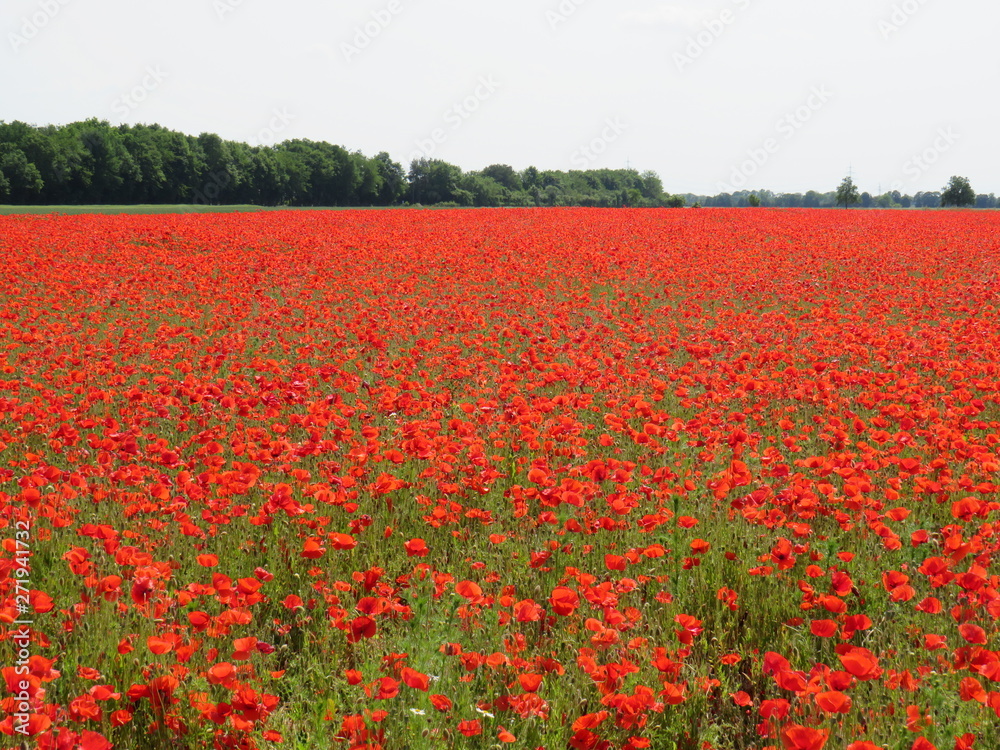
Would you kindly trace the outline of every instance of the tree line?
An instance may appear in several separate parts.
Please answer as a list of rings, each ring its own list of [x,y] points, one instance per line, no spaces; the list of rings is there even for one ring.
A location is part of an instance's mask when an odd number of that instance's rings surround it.
[[[0,203],[23,205],[178,204],[293,206],[383,206],[406,205],[470,206],[514,206],[677,207],[688,205],[711,207],[758,206],[820,208],[856,204],[866,208],[934,208],[944,205],[964,205],[950,199],[954,184],[939,192],[918,192],[911,196],[894,189],[877,195],[852,192],[847,204],[836,191],[781,194],[759,189],[708,195],[666,193],[656,172],[631,169],[540,170],[532,166],[520,171],[499,163],[477,171],[467,171],[439,159],[414,159],[407,170],[384,151],[372,157],[324,142],[296,139],[269,146],[224,140],[215,134],[188,135],[156,125],[113,125],[94,119],[63,125],[34,126],[20,122],[0,122]],[[998,208],[994,194],[974,194],[966,180],[959,194],[977,208]]]
[[[408,204],[470,206],[683,206],[683,198],[664,193],[660,178],[653,172],[602,169],[567,171],[545,171],[530,167],[520,172],[507,165],[494,165],[470,173],[439,159],[415,159],[407,171],[384,152],[372,157],[324,142],[296,138],[271,146],[254,146],[206,133],[194,137],[156,125],[116,125],[93,119],[66,125],[37,127],[20,122],[0,123],[0,203],[24,205],[153,204],[248,204],[272,206],[387,206]]]
[[[843,207],[844,203],[836,189],[826,192],[808,191],[804,193],[777,193],[767,190],[744,190],[736,192],[711,195],[683,194],[687,204],[709,207],[752,207],[756,205],[767,207],[812,208],[830,208]],[[850,199],[848,204],[868,208],[896,209],[901,208],[939,208],[948,205],[960,205],[953,201],[949,202],[948,188],[942,191],[922,191],[906,195],[895,189],[878,194],[859,192],[856,200]],[[978,208],[1000,208],[1000,200],[992,193],[973,194],[972,202],[960,204]]]

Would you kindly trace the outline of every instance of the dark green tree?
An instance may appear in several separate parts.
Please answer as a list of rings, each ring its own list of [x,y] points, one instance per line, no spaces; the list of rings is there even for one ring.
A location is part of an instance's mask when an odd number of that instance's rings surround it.
[[[406,174],[402,166],[397,162],[393,161],[387,152],[381,152],[373,159],[381,177],[381,183],[378,198],[379,205],[393,205],[399,202],[405,194],[407,186],[406,181]]]
[[[510,166],[503,164],[495,164],[487,167],[480,171],[481,176],[493,179],[498,184],[510,191],[520,191],[522,188],[522,180],[519,174]]]
[[[521,172],[521,179],[523,187],[529,190],[540,187],[540,174],[538,169],[533,166],[530,166]]]
[[[11,144],[0,144],[0,173],[6,186],[5,191],[6,195],[5,199],[13,203],[22,204],[31,202],[40,194],[44,185],[40,172],[26,157],[21,149]],[[4,189],[1,183],[0,189]]]
[[[429,205],[445,202],[453,202],[462,203],[457,199],[466,197],[455,195],[460,188],[458,183],[462,175],[461,169],[456,166],[440,160],[423,158],[412,161],[408,177],[409,177],[411,202]]]
[[[858,189],[854,183],[852,178],[848,175],[841,183],[836,192],[836,205],[842,205],[847,208],[860,202],[861,198]]]
[[[941,195],[941,206],[947,206],[966,207],[975,205],[976,199],[976,194],[967,178],[958,176],[952,176],[948,184],[944,189]]]

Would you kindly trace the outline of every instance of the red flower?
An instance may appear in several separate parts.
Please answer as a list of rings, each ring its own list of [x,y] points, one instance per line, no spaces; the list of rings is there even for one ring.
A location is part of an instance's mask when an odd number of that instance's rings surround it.
[[[366,616],[360,616],[353,619],[350,624],[350,628],[347,640],[351,643],[356,643],[361,640],[374,637],[377,630],[376,622],[373,619]]]
[[[781,738],[784,750],[821,750],[826,743],[829,736],[829,730],[820,730],[795,724],[789,724],[781,731]]]
[[[573,614],[579,605],[579,597],[575,591],[566,587],[556,587],[549,598],[549,602],[553,612],[562,616],[568,616]]]
[[[839,691],[829,691],[816,694],[814,699],[816,704],[820,709],[829,714],[839,713],[845,714],[850,711],[852,703],[851,699],[845,694]]]
[[[419,538],[415,538],[405,542],[404,547],[408,557],[424,557],[428,555],[430,551],[423,539]]]
[[[455,591],[461,596],[471,600],[481,597],[483,592],[479,585],[471,581],[466,580],[456,584]]]
[[[860,647],[847,647],[843,649],[838,648],[838,656],[845,670],[861,680],[868,680],[875,679],[880,676],[882,671],[879,666],[877,658],[868,650]]]
[[[839,626],[836,621],[827,619],[815,620],[811,622],[810,627],[812,634],[819,637],[828,638],[833,637],[839,631]]]
[[[409,667],[404,667],[401,673],[401,677],[404,684],[411,688],[423,691],[427,691],[429,686],[429,676]]]
[[[441,712],[447,712],[451,710],[453,705],[451,700],[446,696],[439,694],[433,694],[428,697],[432,705],[435,709]]]
[[[984,629],[976,625],[967,623],[958,626],[960,634],[967,642],[978,645],[985,645],[988,641],[986,633]]]

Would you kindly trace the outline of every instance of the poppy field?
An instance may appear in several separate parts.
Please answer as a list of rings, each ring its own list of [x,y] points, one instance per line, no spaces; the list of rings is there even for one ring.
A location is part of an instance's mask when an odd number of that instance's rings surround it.
[[[0,666],[0,745],[51,750],[483,748],[727,750],[987,750],[1000,746],[1000,216],[986,212],[528,209],[512,210],[0,217]]]

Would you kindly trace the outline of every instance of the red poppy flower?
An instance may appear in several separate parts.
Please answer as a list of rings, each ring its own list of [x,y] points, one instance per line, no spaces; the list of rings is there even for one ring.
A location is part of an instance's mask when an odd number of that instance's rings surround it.
[[[816,694],[814,698],[816,704],[820,709],[829,714],[840,713],[847,713],[850,711],[852,704],[851,698],[839,691],[828,691]]]
[[[401,677],[404,684],[411,688],[423,691],[427,691],[429,687],[429,676],[409,667],[404,667],[401,673]]]
[[[569,588],[565,587],[555,587],[550,597],[549,602],[553,612],[562,616],[568,616],[573,614],[578,607],[580,602],[579,597],[576,592]]]
[[[790,723],[781,731],[781,739],[784,750],[822,750],[829,736],[829,730],[822,730]]]
[[[426,557],[430,551],[423,539],[415,538],[405,542],[404,547],[408,557]]]
[[[374,620],[366,616],[360,616],[353,619],[350,624],[350,630],[348,636],[348,641],[352,643],[356,643],[361,640],[374,637],[377,631],[377,627]]]
[[[860,680],[868,680],[875,679],[882,674],[877,659],[869,650],[859,647],[848,646],[842,650],[838,650],[838,656],[845,670]]]
[[[447,712],[451,710],[453,705],[451,700],[446,696],[439,694],[433,694],[428,697],[431,703],[435,709],[441,712]]]

